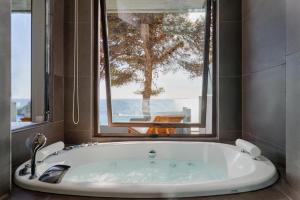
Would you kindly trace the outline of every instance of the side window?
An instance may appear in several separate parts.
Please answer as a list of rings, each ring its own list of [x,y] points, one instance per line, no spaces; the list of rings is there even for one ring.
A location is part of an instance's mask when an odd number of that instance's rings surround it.
[[[32,43],[31,38],[32,24],[31,26],[32,18],[31,5],[31,1],[13,1],[12,5],[11,24],[11,32],[12,44],[11,53],[12,73],[11,77],[12,83],[12,90],[11,97],[12,95],[11,106],[11,122],[32,122],[32,116],[31,109],[32,111],[31,80],[31,63],[31,47]]]
[[[48,119],[45,114],[48,109],[46,96],[47,84],[46,80],[48,75],[47,72],[47,57],[48,53],[46,49],[47,40],[46,27],[47,0],[12,0],[11,23],[11,36],[12,40],[11,55],[12,70],[11,75],[12,86],[11,103],[11,126],[13,130],[37,123],[43,122]]]

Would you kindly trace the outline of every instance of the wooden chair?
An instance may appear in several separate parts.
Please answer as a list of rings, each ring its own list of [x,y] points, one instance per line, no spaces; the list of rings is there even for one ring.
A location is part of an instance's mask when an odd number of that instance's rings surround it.
[[[20,119],[22,123],[23,122],[31,122],[33,120],[29,117],[25,117]]]
[[[157,135],[166,134],[168,135],[177,133],[176,132],[176,128],[170,128],[152,127],[129,127],[128,130],[128,132],[132,134],[136,134],[140,135],[142,134]],[[165,115],[163,116],[155,116],[153,121],[151,122],[168,123],[180,123],[184,118],[184,116],[182,115]]]

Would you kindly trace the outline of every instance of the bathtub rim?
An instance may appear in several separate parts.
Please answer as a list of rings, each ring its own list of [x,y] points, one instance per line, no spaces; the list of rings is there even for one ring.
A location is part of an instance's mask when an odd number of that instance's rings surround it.
[[[239,186],[239,189],[233,189],[223,188],[226,183],[230,184],[234,183],[237,185],[242,183],[237,179],[244,179],[244,176],[232,179],[229,179],[221,181],[212,181],[210,184],[216,184],[215,186],[221,187],[218,189],[216,188],[211,189],[203,188],[204,184],[207,184],[207,183],[177,184],[173,185],[168,185],[169,189],[164,189],[163,191],[159,192],[162,186],[158,184],[152,185],[149,184],[145,185],[139,185],[140,189],[150,188],[151,186],[152,190],[137,190],[133,192],[128,189],[135,185],[129,184],[123,188],[122,188],[121,192],[116,192],[114,187],[111,188],[107,187],[103,190],[99,189],[99,187],[83,188],[78,185],[78,188],[73,186],[77,184],[66,184],[65,190],[58,190],[58,185],[50,185],[46,183],[40,182],[37,179],[30,183],[35,183],[33,184],[28,184],[28,179],[23,179],[18,176],[19,171],[28,161],[19,166],[16,170],[14,174],[14,183],[19,187],[35,191],[37,191],[58,194],[82,196],[101,197],[110,197],[133,198],[161,198],[184,197],[210,196],[227,194],[231,194],[252,191],[258,190],[269,186],[273,184],[277,181],[279,176],[277,171],[273,163],[271,163],[267,158],[266,161],[258,161],[261,162],[268,162],[274,167],[274,171],[268,175],[270,177],[264,178],[265,180],[258,181],[249,185],[243,186]],[[126,142],[121,142],[101,143],[98,145],[125,145],[145,143],[191,143],[188,141],[130,141]],[[210,143],[214,145],[225,145],[225,146],[235,150],[238,150],[236,146],[230,144],[211,142],[194,142],[197,143]],[[193,190],[193,186],[201,187],[201,190]],[[186,187],[186,191],[190,190],[189,192],[185,192],[181,191],[182,187]],[[176,187],[181,187],[180,192],[176,191]],[[250,177],[254,175],[252,173],[246,176]],[[222,187],[218,186],[218,182],[221,182],[221,186]]]

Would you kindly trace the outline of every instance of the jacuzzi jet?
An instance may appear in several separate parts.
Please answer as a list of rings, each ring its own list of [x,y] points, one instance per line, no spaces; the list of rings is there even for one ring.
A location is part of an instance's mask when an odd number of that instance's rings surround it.
[[[116,168],[117,167],[117,163],[115,162],[111,162],[110,165],[111,167]]]
[[[151,150],[150,152],[149,150],[148,157],[150,159],[155,159],[156,157],[156,151],[155,150]]]
[[[150,150],[152,151],[149,151],[148,155],[148,159],[150,159],[150,165],[152,165],[156,164],[155,160],[154,160],[156,157],[156,151],[154,150]]]
[[[177,166],[176,163],[170,163],[170,167],[173,168],[175,168]]]
[[[156,164],[156,162],[152,160],[153,161],[150,161],[151,166],[152,165]]]

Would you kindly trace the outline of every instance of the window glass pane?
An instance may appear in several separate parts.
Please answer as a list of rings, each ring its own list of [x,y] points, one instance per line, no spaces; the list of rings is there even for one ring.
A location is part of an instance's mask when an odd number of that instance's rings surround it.
[[[11,16],[11,52],[12,60],[11,58],[12,70],[12,78],[11,76],[12,84],[11,120],[13,122],[22,122],[31,121],[31,20],[30,1],[13,1],[12,7],[13,9]]]
[[[201,114],[203,79],[203,72],[206,8],[206,0],[156,0],[152,1],[146,0],[106,0],[110,74],[112,114],[112,122],[150,122],[188,123],[201,124]],[[106,86],[103,69],[103,63],[101,63],[101,76],[99,92],[100,97],[99,106],[100,129],[107,131],[108,119]],[[206,130],[195,128],[181,128],[178,132],[185,132],[206,133]],[[212,104],[211,82],[208,87],[208,93],[207,104],[211,116]],[[207,119],[207,124],[211,127],[211,119]],[[123,132],[127,132],[127,128],[118,128]]]

